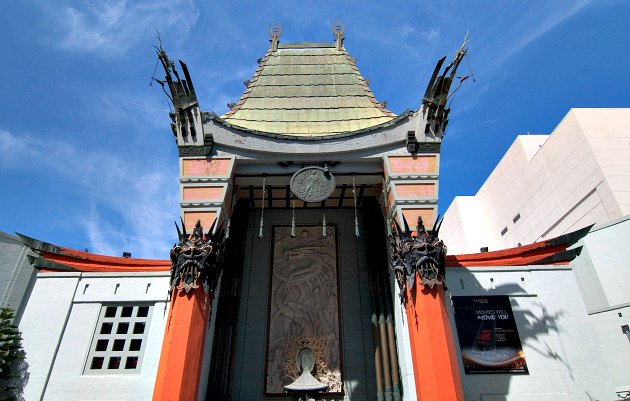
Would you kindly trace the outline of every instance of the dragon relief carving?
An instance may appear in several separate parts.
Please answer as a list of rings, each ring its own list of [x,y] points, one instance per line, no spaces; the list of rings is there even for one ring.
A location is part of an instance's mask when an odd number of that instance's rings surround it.
[[[175,222],[178,234],[178,243],[174,245],[170,252],[171,265],[170,274],[169,297],[174,289],[182,290],[188,293],[192,290],[199,288],[201,283],[208,293],[214,290],[221,272],[223,251],[222,230],[217,230],[218,234],[212,235],[216,220],[208,232],[204,235],[200,220],[197,221],[192,233],[188,234],[182,219],[182,231]]]
[[[396,221],[396,234],[390,237],[390,248],[391,252],[390,267],[394,272],[400,291],[401,303],[405,304],[405,284],[410,290],[414,288],[417,272],[421,285],[428,286],[432,289],[435,285],[443,285],[445,290],[447,289],[444,282],[445,272],[445,258],[448,248],[438,236],[442,221],[438,218],[431,231],[426,231],[421,216],[418,219],[415,237],[411,232],[403,215],[404,230],[402,230]]]

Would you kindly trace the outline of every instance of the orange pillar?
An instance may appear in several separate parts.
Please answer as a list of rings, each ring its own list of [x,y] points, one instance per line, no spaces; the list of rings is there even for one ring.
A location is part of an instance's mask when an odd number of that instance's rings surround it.
[[[412,292],[407,288],[407,299],[406,310],[415,380],[417,397],[417,401],[464,401],[460,375],[451,327],[447,312],[443,286],[437,285],[433,289],[419,284],[420,280],[416,276],[416,284]]]
[[[209,297],[201,286],[187,294],[183,291],[175,289],[172,297],[153,396],[153,401],[196,401],[199,387],[201,365],[203,358],[203,351],[210,309]]]

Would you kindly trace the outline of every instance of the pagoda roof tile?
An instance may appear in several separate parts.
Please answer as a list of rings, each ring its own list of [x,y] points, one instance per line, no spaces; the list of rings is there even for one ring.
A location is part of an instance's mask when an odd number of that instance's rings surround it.
[[[355,60],[350,57],[345,48],[338,49],[334,44],[303,42],[291,44],[280,44],[275,52],[271,47],[257,69],[240,99],[231,110],[224,114],[219,120],[232,126],[250,131],[286,136],[311,137],[353,133],[376,127],[393,120],[397,117],[375,98],[367,83],[355,65]]]

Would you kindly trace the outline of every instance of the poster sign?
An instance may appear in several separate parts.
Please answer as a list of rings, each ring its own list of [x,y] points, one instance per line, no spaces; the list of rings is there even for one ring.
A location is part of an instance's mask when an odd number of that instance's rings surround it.
[[[519,374],[528,374],[528,370],[517,328],[508,296],[453,296],[454,312],[463,363],[466,374],[504,373]]]

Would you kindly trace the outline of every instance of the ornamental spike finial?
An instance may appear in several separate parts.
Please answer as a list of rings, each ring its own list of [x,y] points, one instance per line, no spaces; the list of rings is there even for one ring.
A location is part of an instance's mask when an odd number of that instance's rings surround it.
[[[279,39],[282,33],[282,25],[279,26],[276,22],[272,27],[270,24],[270,38],[271,46],[273,51],[276,51],[278,47]]]
[[[341,50],[343,43],[344,38],[345,26],[338,20],[334,23],[331,21],[333,32],[336,38],[335,41],[336,49]]]
[[[187,238],[188,236],[187,232],[186,231],[186,227],[183,218],[180,217],[181,224],[183,233],[182,232],[183,238]],[[181,239],[180,240],[181,242]]]
[[[175,226],[178,234],[178,241],[181,241],[182,237],[182,234],[180,229],[176,221],[174,221]]]

